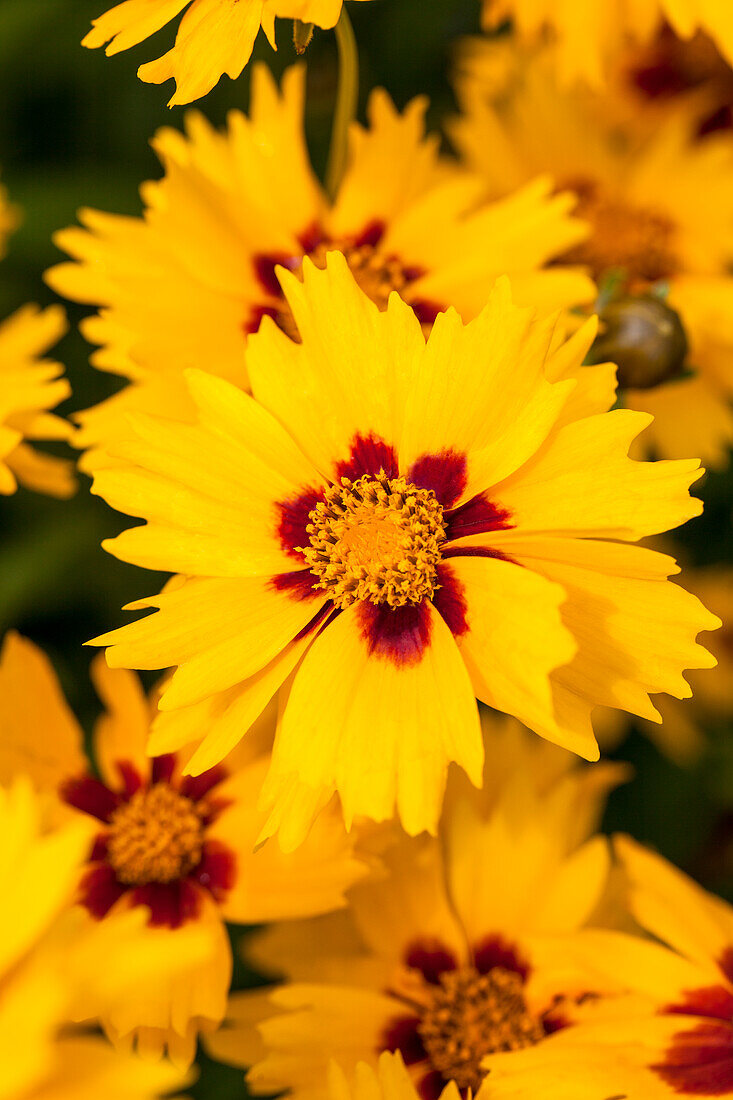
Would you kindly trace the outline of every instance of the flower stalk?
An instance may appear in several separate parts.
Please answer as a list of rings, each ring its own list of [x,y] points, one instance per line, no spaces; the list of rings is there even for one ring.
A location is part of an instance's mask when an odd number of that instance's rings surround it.
[[[349,126],[356,116],[358,97],[359,71],[358,52],[352,25],[344,4],[335,32],[338,54],[339,73],[329,158],[326,173],[325,184],[328,195],[333,199],[344,175],[346,164]]]

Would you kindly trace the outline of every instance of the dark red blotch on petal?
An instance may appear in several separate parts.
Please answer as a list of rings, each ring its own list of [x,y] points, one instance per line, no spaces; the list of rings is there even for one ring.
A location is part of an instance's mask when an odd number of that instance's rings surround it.
[[[396,608],[364,602],[355,606],[361,634],[370,654],[389,660],[397,666],[402,667],[419,663],[430,640],[431,626],[428,602],[424,600],[418,605],[408,604]]]
[[[475,944],[473,950],[473,957],[474,965],[480,974],[485,974],[498,967],[516,973],[526,982],[530,973],[530,967],[528,961],[523,958],[517,945],[509,942],[499,935],[490,935]]]
[[[439,1070],[431,1070],[422,1077],[418,1082],[417,1088],[422,1100],[438,1100],[447,1083],[448,1083]]]
[[[95,918],[102,919],[122,896],[126,893],[127,887],[117,881],[114,871],[107,863],[94,863],[87,868],[81,880],[79,888],[79,901],[90,913]]]
[[[444,509],[450,509],[460,498],[465,489],[467,481],[467,464],[465,454],[450,450],[445,450],[435,454],[425,454],[414,462],[407,475],[407,480],[422,488],[432,490]]]
[[[678,1003],[668,1005],[662,1010],[666,1014],[678,1014],[709,1017],[733,1022],[733,992],[722,985],[716,985],[684,992],[682,1000]]]
[[[357,247],[369,246],[370,247],[376,247],[380,242],[384,235],[386,228],[384,221],[374,219],[367,224],[353,239],[353,244]]]
[[[132,889],[131,898],[133,904],[145,906],[150,910],[149,926],[154,927],[165,927],[176,930],[189,920],[195,919],[199,914],[201,906],[201,898],[196,885],[189,877],[169,883],[149,883]]]
[[[675,1034],[663,1062],[651,1067],[673,1090],[683,1096],[731,1096],[733,1092],[733,1024],[709,1021]]]
[[[152,759],[151,766],[151,779],[153,784],[164,782],[170,782],[175,771],[176,763],[176,753],[169,753],[158,756]]]
[[[122,800],[121,796],[107,787],[104,783],[94,777],[86,775],[75,779],[70,779],[62,783],[59,789],[60,798],[71,806],[104,822],[109,822],[111,815],[118,807]]]
[[[229,773],[225,765],[219,764],[196,776],[187,775],[182,778],[179,787],[180,793],[195,802],[203,798],[226,779]]]
[[[295,254],[280,253],[276,254],[260,254],[255,256],[253,260],[256,275],[264,290],[273,297],[282,298],[282,290],[276,274],[276,268],[280,266],[290,270],[296,269],[302,263],[302,256]]]
[[[437,566],[437,587],[432,596],[432,601],[435,607],[455,637],[459,637],[468,630],[467,613],[468,608],[463,585],[449,565],[442,563]]]
[[[380,1054],[383,1050],[393,1051],[399,1051],[406,1065],[413,1065],[427,1059],[427,1053],[418,1030],[420,1022],[420,1018],[416,1016],[404,1016],[395,1018],[387,1024],[382,1034],[378,1050]]]
[[[365,475],[377,476],[382,470],[389,478],[398,476],[397,456],[393,447],[375,433],[369,433],[368,435],[356,434],[350,445],[350,455],[348,459],[339,463],[336,468],[337,478],[346,477],[353,481]]]
[[[277,307],[271,306],[255,306],[250,309],[245,320],[242,324],[242,331],[246,337],[259,331],[260,326],[264,317],[268,316],[276,321],[280,315],[280,311]]]
[[[413,942],[407,947],[403,956],[405,965],[413,969],[419,970],[426,981],[431,984],[438,984],[441,974],[456,969],[458,964],[455,954],[437,939],[426,939]]]
[[[421,324],[426,325],[432,325],[439,314],[445,310],[445,306],[427,299],[418,298],[409,302],[410,305]],[[408,282],[419,277],[420,273],[415,275],[411,279],[408,275]]]
[[[271,584],[277,591],[286,592],[296,600],[312,599],[322,594],[323,590],[315,587],[315,580],[314,575],[310,570],[304,569],[275,575],[271,579]]]
[[[126,801],[131,799],[134,795],[143,785],[143,778],[135,765],[129,761],[116,761],[116,768],[121,778],[124,798]]]
[[[307,546],[309,542],[307,527],[310,521],[310,513],[322,498],[322,492],[312,487],[308,487],[296,495],[276,505],[278,515],[277,532],[283,551],[302,563],[302,555],[294,548]]]
[[[191,873],[191,877],[202,887],[206,889],[218,903],[223,901],[228,891],[232,889],[236,880],[236,858],[233,852],[220,842],[215,840],[210,840],[205,843],[202,858],[197,868]]]
[[[453,540],[463,537],[511,528],[510,515],[508,510],[493,502],[484,494],[480,494],[446,515],[446,535],[448,539]]]

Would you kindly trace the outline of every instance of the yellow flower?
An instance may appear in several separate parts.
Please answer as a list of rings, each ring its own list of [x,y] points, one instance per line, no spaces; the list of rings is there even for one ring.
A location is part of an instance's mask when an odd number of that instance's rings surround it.
[[[37,452],[28,441],[69,439],[71,425],[48,411],[70,395],[70,387],[66,380],[59,377],[63,370],[60,364],[39,357],[62,336],[67,326],[61,307],[51,307],[42,311],[28,304],[0,324],[0,493],[9,494],[15,491],[19,482],[29,488],[63,498],[71,496],[76,488],[72,462]]]
[[[272,47],[276,49],[274,21],[276,17],[302,20],[326,28],[334,27],[340,16],[343,0],[125,0],[93,21],[93,26],[81,44],[89,48],[105,46],[107,55],[116,54],[138,44],[154,34],[187,9],[180,23],[173,48],[161,57],[140,67],[137,75],[145,82],[159,84],[171,78],[175,80],[176,90],[168,105],[186,104],[206,95],[225,73],[232,79],[238,78],[249,60],[259,29],[263,29]]]
[[[138,957],[136,934],[127,921],[117,925],[112,942],[81,939],[78,928],[65,926],[65,919],[89,841],[89,830],[77,820],[51,831],[44,828],[42,807],[26,780],[18,779],[9,789],[0,788],[0,827],[3,839],[0,860],[3,876],[3,902],[0,930],[0,1091],[3,1100],[52,1100],[69,1095],[78,1100],[97,1100],[102,1095],[123,1100],[149,1100],[182,1084],[179,1073],[169,1064],[151,1065],[115,1051],[103,1040],[69,1027],[80,986],[105,988],[108,995],[120,977],[124,984],[146,980],[141,965],[154,972],[156,959],[148,953]],[[128,974],[112,976],[116,961],[101,949],[123,948]]]
[[[630,904],[636,919],[657,941],[611,932],[585,930],[568,947],[568,957],[602,983],[609,978],[623,985],[632,999],[627,1012],[593,1025],[561,1030],[546,1043],[511,1054],[494,1055],[486,1061],[492,1096],[502,1100],[538,1095],[549,1100],[583,1100],[615,1094],[633,1100],[669,1100],[682,1097],[720,1097],[733,1095],[733,909],[720,899],[710,895],[662,859],[627,838],[616,843],[632,885]]]
[[[617,766],[577,767],[566,752],[535,741],[524,731],[490,722],[485,732],[493,753],[482,794],[472,791],[464,777],[453,777],[437,837],[408,838],[393,828],[382,852],[386,872],[351,889],[346,912],[314,920],[275,925],[249,942],[248,951],[259,970],[284,975],[285,983],[270,989],[232,995],[226,1025],[206,1042],[215,1058],[249,1068],[247,1087],[256,1094],[287,1090],[297,1100],[326,1096],[327,1064],[332,1058],[351,1081],[360,1061],[376,1067],[382,1051],[400,1051],[422,1100],[437,1099],[446,1085],[476,1094],[483,1078],[482,1060],[491,1051],[529,1047],[571,1023],[579,994],[590,992],[562,959],[567,940],[595,913],[605,889],[610,860],[606,839],[593,834],[607,792],[621,776]],[[534,949],[539,936],[552,938],[553,950]],[[501,776],[494,782],[494,761]]]
[[[696,111],[683,100],[643,141],[633,132],[620,133],[615,119],[609,120],[603,98],[563,91],[554,79],[549,52],[536,53],[528,66],[525,54],[513,50],[509,62],[504,45],[497,56],[490,41],[470,43],[457,84],[464,114],[451,125],[451,136],[468,163],[485,178],[493,194],[503,195],[543,172],[551,174],[558,187],[574,189],[579,198],[577,213],[587,221],[588,237],[565,257],[565,261],[586,264],[598,282],[619,274],[621,292],[648,303],[650,294],[668,287],[668,302],[681,316],[691,346],[684,365],[688,375],[677,373],[683,361],[673,346],[667,359],[659,342],[646,365],[621,367],[619,377],[625,406],[654,414],[654,420],[645,437],[645,445],[664,457],[700,456],[708,465],[725,465],[733,435],[733,414],[729,405],[733,391],[733,280],[729,270],[733,255],[733,136],[723,133],[696,140]],[[503,93],[497,68],[510,71]],[[648,305],[631,306],[636,315]]]
[[[3,741],[0,750],[0,780],[24,770],[61,807],[72,807],[94,822],[96,834],[84,872],[77,876],[78,900],[87,912],[86,934],[91,936],[95,923],[131,909],[147,908],[149,929],[158,949],[184,956],[190,927],[199,927],[208,947],[196,970],[177,973],[142,998],[136,989],[103,1017],[107,1031],[117,1042],[137,1040],[138,1048],[157,1053],[165,1046],[177,1063],[188,1065],[194,1056],[198,1027],[214,1027],[223,1016],[231,973],[231,951],[222,920],[250,923],[327,911],[343,904],[343,890],[363,873],[339,822],[325,814],[298,856],[286,856],[273,844],[254,854],[255,841],[263,820],[255,808],[268,760],[253,751],[251,759],[211,770],[195,778],[183,778],[174,754],[148,759],[144,750],[153,709],[132,673],[109,670],[100,657],[93,669],[95,684],[107,708],[95,731],[95,754],[101,778],[92,777],[84,755],[82,734],[64,700],[48,660],[30,643],[12,633],[6,638],[0,662],[0,692],[3,702]]]
[[[557,67],[564,80],[583,79],[595,85],[603,83],[608,65],[629,40],[648,41],[661,27],[663,20],[667,20],[680,38],[689,38],[701,30],[709,34],[729,60],[733,61],[733,12],[727,0],[629,0],[607,0],[603,3],[590,3],[586,0],[566,0],[562,5],[552,0],[483,0],[483,24],[488,29],[494,29],[507,19],[512,19],[516,33],[522,38],[536,40],[547,32],[557,45]]]
[[[226,134],[219,134],[199,115],[189,116],[187,138],[171,130],[162,131],[153,143],[165,166],[165,178],[144,187],[145,219],[84,212],[85,229],[64,230],[55,240],[79,262],[62,264],[49,272],[49,283],[64,296],[101,306],[101,314],[85,322],[85,335],[103,347],[92,358],[97,367],[129,377],[131,385],[81,417],[78,446],[104,449],[124,427],[126,412],[137,409],[193,419],[196,414],[182,380],[183,367],[202,367],[247,388],[244,352],[248,333],[256,331],[264,314],[274,316],[285,330],[292,333],[292,321],[274,272],[278,263],[297,271],[305,254],[321,267],[328,248],[344,252],[362,288],[384,309],[391,289],[398,289],[427,325],[446,306],[455,305],[466,321],[478,314],[498,274],[510,274],[518,302],[547,310],[594,301],[593,281],[572,266],[544,266],[580,241],[584,231],[568,212],[574,201],[568,196],[549,196],[550,182],[538,180],[498,203],[482,201],[483,184],[447,168],[438,157],[436,136],[424,136],[424,100],[414,100],[401,115],[382,90],[371,95],[368,129],[353,127],[349,165],[334,204],[326,200],[310,166],[303,137],[304,69],[295,66],[286,73],[280,95],[264,65],[253,72],[253,98],[250,118],[233,111]],[[87,467],[99,457],[86,456]]]
[[[438,315],[427,340],[415,312],[394,293],[383,312],[359,289],[342,254],[330,252],[325,271],[305,260],[301,278],[281,269],[279,276],[301,343],[292,340],[269,318],[249,341],[247,364],[255,398],[200,370],[186,376],[199,417],[194,425],[138,416],[115,453],[122,465],[98,471],[93,489],[120,510],[149,520],[104,545],[121,559],[185,575],[173,589],[132,605],[158,612],[97,639],[113,667],[177,668],[160,700],[173,747],[176,710],[181,716],[180,744],[192,736],[185,709],[206,699],[219,711],[187,767],[194,775],[211,767],[236,743],[282,683],[289,681],[262,804],[273,811],[263,836],[283,826],[282,844],[299,844],[317,807],[338,790],[348,826],[360,814],[381,821],[397,808],[408,833],[436,828],[447,764],[454,760],[479,784],[483,757],[475,696],[588,759],[598,758],[589,714],[600,703],[655,719],[648,692],[690,695],[681,669],[712,664],[693,636],[720,624],[696,599],[666,580],[674,560],[626,543],[699,514],[701,503],[687,495],[699,463],[638,463],[627,459],[627,447],[649,418],[627,410],[605,411],[614,400],[612,366],[578,370],[595,331],[592,320],[565,344],[549,320],[512,305],[508,282],[500,279],[480,317],[464,326],[454,309]]]

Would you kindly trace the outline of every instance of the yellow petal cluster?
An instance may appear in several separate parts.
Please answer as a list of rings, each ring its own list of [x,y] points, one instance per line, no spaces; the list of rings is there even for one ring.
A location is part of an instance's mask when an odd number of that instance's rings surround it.
[[[173,47],[161,57],[139,67],[138,75],[145,83],[160,84],[172,78],[177,88],[168,105],[186,104],[205,96],[225,73],[233,80],[240,76],[249,59],[259,31],[263,30],[272,48],[276,49],[275,18],[296,19],[330,29],[337,23],[344,0],[124,0],[92,21],[93,26],[81,43],[88,48],[106,47],[106,55],[113,55],[137,45],[160,30],[183,12]]]

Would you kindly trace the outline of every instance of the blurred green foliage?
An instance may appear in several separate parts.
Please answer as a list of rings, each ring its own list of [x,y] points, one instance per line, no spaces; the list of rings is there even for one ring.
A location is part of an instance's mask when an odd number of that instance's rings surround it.
[[[0,264],[0,317],[28,301],[51,302],[55,298],[42,282],[42,271],[60,258],[50,239],[54,230],[73,223],[79,206],[92,206],[123,213],[139,212],[139,182],[160,172],[147,142],[160,125],[181,126],[183,109],[166,109],[167,89],[143,84],[134,75],[139,64],[162,53],[173,36],[170,28],[133,50],[110,59],[79,44],[92,18],[110,6],[113,0],[1,0],[0,15],[0,160],[2,179],[23,211],[23,224],[11,239],[9,256]],[[24,492],[0,501],[0,632],[15,626],[50,651],[72,705],[88,728],[99,708],[86,674],[91,653],[81,643],[122,620],[121,605],[155,590],[161,579],[116,561],[101,550],[100,542],[126,524],[90,492],[83,476],[77,496],[71,502],[58,502]],[[711,886],[733,898],[733,742],[729,725],[710,729],[711,753],[692,770],[680,770],[665,760],[649,742],[636,733],[615,754],[634,763],[637,779],[611,796],[606,827],[628,831],[649,842]],[[418,93],[430,96],[432,126],[453,106],[448,77],[452,44],[460,35],[478,32],[478,0],[378,0],[350,6],[362,65],[362,110],[366,90],[384,84],[400,105]],[[731,560],[731,475],[708,475],[702,486],[707,512],[678,535],[686,558],[697,565]],[[322,169],[326,158],[336,74],[333,34],[318,31],[308,51],[309,93],[308,135],[316,165]],[[75,392],[65,411],[85,408],[110,392],[114,380],[89,368],[87,346],[75,329],[84,311],[70,306],[71,331],[58,348]],[[245,1096],[240,1073],[201,1060],[202,1076],[190,1093],[199,1100]],[[226,79],[197,107],[220,124],[231,106],[247,106],[248,72],[235,84]],[[275,55],[261,36],[254,53],[278,73],[295,59],[287,23],[278,26],[279,51]],[[255,978],[240,967],[236,984],[249,985]]]

